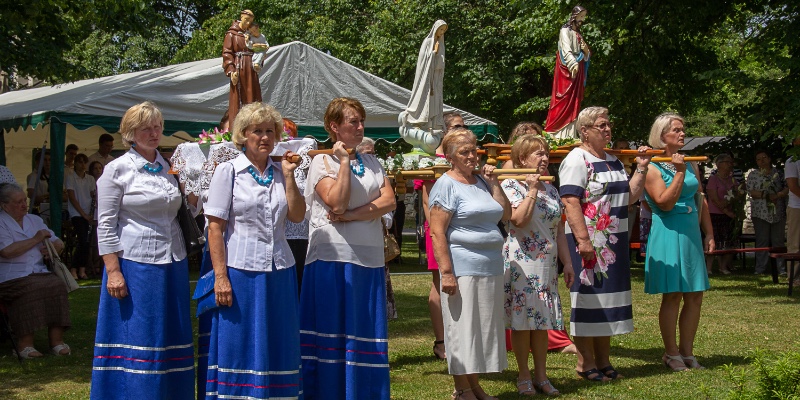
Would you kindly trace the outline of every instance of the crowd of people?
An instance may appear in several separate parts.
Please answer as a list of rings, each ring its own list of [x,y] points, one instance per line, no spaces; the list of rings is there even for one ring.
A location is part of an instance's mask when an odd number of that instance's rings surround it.
[[[384,221],[397,205],[392,185],[364,134],[365,108],[356,98],[336,98],[327,106],[323,122],[333,144],[332,153],[315,157],[302,173],[291,150],[277,158],[270,157],[283,136],[297,136],[296,126],[269,105],[258,102],[243,106],[233,122],[232,137],[239,156],[218,165],[204,197],[186,196],[189,208],[207,218],[207,243],[201,271],[213,277],[213,306],[202,309],[197,369],[191,319],[187,249],[176,214],[184,201],[180,181],[168,173],[171,167],[158,150],[165,122],[156,104],[146,102],[131,107],[122,118],[120,132],[128,151],[114,160],[112,138],[101,136],[99,152],[89,157],[67,146],[65,185],[76,246],[70,265],[76,279],[94,271],[97,256],[104,266],[94,349],[91,398],[238,398],[389,399],[388,319],[394,314],[384,254]],[[516,387],[520,395],[559,395],[546,370],[547,349],[575,349],[576,373],[586,381],[606,382],[624,377],[611,363],[610,337],[634,331],[629,252],[629,206],[639,201],[651,212],[648,234],[651,241],[671,246],[648,245],[645,261],[645,293],[662,295],[658,319],[664,347],[662,361],[672,372],[703,368],[693,352],[704,292],[710,288],[705,254],[726,246],[734,217],[728,193],[740,186],[750,195],[758,246],[783,246],[785,222],[800,220],[799,162],[788,160],[785,175],[772,165],[768,152],[756,151],[757,169],[748,174],[746,183],[735,180],[731,156],[719,156],[705,190],[699,166],[684,161],[685,125],[683,117],[669,112],[658,116],[630,171],[607,147],[612,143],[612,126],[607,108],[590,106],[579,113],[575,125],[581,140],[557,167],[558,186],[539,178],[551,175],[550,146],[535,123],[520,124],[513,139],[509,167],[533,170],[522,179],[499,180],[492,165],[480,165],[476,138],[458,114],[445,115],[445,136],[436,152],[451,168],[437,180],[416,183],[422,195],[428,267],[433,276],[428,301],[434,336],[433,354],[446,362],[453,379],[453,400],[495,399],[481,388],[479,376],[508,368],[504,330],[509,329],[518,371]],[[71,326],[65,286],[46,268],[42,247],[47,240],[59,251],[65,246],[28,207],[46,201],[47,154],[38,157],[43,166],[29,176],[28,193],[11,181],[0,185],[0,301],[6,304],[19,342],[13,353],[24,358],[43,357],[33,344],[34,331],[47,327],[51,354],[70,355],[63,333]],[[561,273],[570,293],[570,343],[557,284]],[[650,162],[649,149],[662,149],[671,162]],[[756,272],[765,271],[767,258],[757,257]],[[797,235],[790,236],[789,251],[798,251]],[[729,271],[730,260],[722,258],[719,271]]]

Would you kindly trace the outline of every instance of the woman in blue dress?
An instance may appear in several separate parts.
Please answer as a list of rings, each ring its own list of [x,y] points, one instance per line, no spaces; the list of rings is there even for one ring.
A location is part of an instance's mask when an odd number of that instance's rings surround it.
[[[640,197],[649,161],[648,157],[637,157],[637,169],[629,181],[622,162],[604,150],[611,140],[611,125],[606,108],[590,107],[582,110],[575,122],[583,143],[570,152],[562,162],[559,170],[561,198],[565,205],[568,225],[566,230],[568,245],[576,277],[570,289],[572,309],[570,329],[580,355],[576,371],[584,380],[603,381],[622,377],[610,363],[610,336],[633,332],[630,278],[629,245],[627,215],[628,205]],[[642,145],[640,152],[649,149]]]
[[[670,163],[654,163],[654,167],[646,174],[646,199],[653,213],[645,269],[645,293],[663,294],[659,315],[659,324],[666,354],[661,358],[666,367],[676,371],[682,371],[688,368],[703,369],[694,357],[693,348],[695,335],[698,328],[703,292],[710,288],[703,251],[711,252],[715,249],[714,235],[707,204],[704,197],[701,201],[702,216],[698,214],[698,205],[694,194],[703,189],[697,178],[699,174],[695,166],[688,167],[684,162],[684,156],[676,152],[684,145],[685,130],[683,118],[676,114],[665,113],[657,117],[651,129],[649,142],[653,148],[665,150],[665,156],[673,158]],[[680,344],[676,338],[676,326],[680,331]],[[705,234],[705,241],[701,239],[700,231],[701,225]],[[681,310],[681,299],[684,304]]]

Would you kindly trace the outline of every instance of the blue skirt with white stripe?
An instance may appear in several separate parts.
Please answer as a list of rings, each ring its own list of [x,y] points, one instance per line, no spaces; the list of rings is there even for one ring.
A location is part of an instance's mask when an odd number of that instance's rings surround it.
[[[92,373],[91,399],[192,399],[194,394],[194,353],[190,309],[188,266],[186,259],[168,264],[148,264],[136,262],[120,258],[120,269],[125,279],[129,295],[120,300],[111,297],[106,289],[107,276],[104,272],[101,290]]]
[[[212,324],[208,355],[208,365],[205,382],[205,394],[207,399],[223,398],[260,399],[302,399],[302,389],[300,381],[300,353],[296,269],[292,268],[267,272],[246,271],[228,267],[228,274],[233,294],[233,304],[229,307],[220,307],[207,313],[212,316]]]
[[[198,318],[198,332],[197,355],[197,383],[196,387],[198,400],[205,399],[206,379],[208,367],[208,357],[211,328],[212,328],[212,312],[208,312],[201,314]],[[213,269],[209,251],[208,250],[208,243],[206,240],[206,245],[203,252],[203,258],[201,264],[200,276],[202,277],[206,273]]]
[[[323,399],[330,400],[388,400],[390,395],[386,306],[385,272],[383,268],[369,268],[350,263],[317,261],[305,266],[301,294],[300,329],[304,394],[307,400]]]

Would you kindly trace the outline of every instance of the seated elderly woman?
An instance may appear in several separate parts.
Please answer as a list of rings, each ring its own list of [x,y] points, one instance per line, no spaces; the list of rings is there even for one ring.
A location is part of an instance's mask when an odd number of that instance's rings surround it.
[[[70,355],[70,347],[63,342],[63,332],[71,326],[66,288],[63,282],[48,270],[44,263],[43,252],[45,248],[43,240],[50,240],[59,253],[65,246],[44,223],[40,217],[28,214],[26,195],[19,185],[12,183],[0,184],[0,269],[0,300],[8,306],[10,324],[18,339],[18,346],[13,352],[23,358],[36,358],[44,356],[33,347],[35,329],[47,327],[51,352],[56,355]]]

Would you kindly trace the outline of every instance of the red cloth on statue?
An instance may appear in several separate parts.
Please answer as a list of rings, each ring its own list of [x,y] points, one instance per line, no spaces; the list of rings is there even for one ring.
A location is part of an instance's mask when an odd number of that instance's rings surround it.
[[[583,98],[587,73],[586,68],[586,62],[578,62],[578,72],[575,79],[571,78],[569,69],[562,63],[561,58],[557,52],[550,107],[548,112],[545,129],[546,132],[557,132],[576,119],[580,109],[580,105]]]

